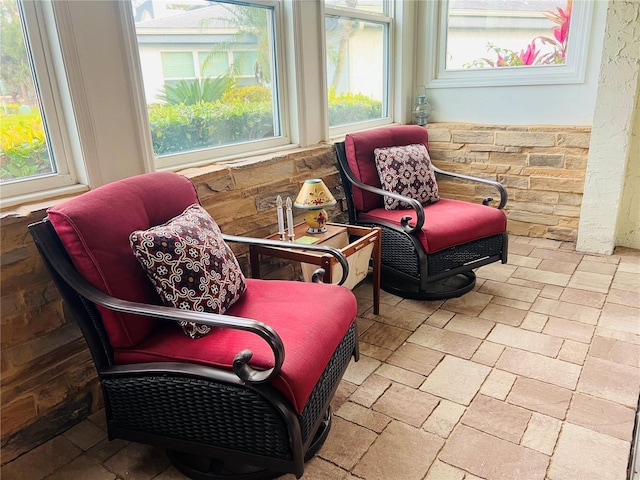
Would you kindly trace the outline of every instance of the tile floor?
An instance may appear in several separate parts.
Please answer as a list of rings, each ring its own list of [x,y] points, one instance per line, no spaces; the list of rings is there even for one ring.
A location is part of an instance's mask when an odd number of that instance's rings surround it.
[[[529,480],[620,480],[627,479],[640,386],[640,251],[618,249],[612,257],[575,253],[574,244],[522,237],[511,238],[509,264],[481,267],[475,290],[458,299],[436,302],[405,300],[383,292],[380,316],[371,313],[371,285],[358,286],[362,361],[350,366],[335,398],[333,427],[324,447],[307,465],[304,480]],[[103,412],[98,412],[70,430],[6,465],[0,472],[3,480],[112,480],[116,479],[163,480],[185,479],[170,464],[164,452],[144,445],[106,440]],[[292,474],[280,479],[293,480]]]

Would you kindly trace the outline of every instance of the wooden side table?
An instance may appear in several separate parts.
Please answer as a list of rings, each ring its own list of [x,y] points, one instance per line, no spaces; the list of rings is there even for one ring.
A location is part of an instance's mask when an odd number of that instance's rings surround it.
[[[320,234],[306,234],[306,223],[299,223],[294,228],[296,243],[331,246],[340,250],[347,259],[349,266],[349,274],[343,285],[351,289],[364,279],[368,273],[369,259],[372,259],[373,291],[373,300],[374,314],[379,314],[380,292],[381,238],[381,229],[332,223],[326,223],[327,232]],[[342,275],[342,268],[338,261],[331,255],[312,251],[296,250],[257,245],[251,245],[250,250],[250,258],[252,274],[255,278],[260,278],[260,255],[274,256],[300,262],[305,280],[310,281],[313,272],[318,268],[323,268],[325,272],[323,279],[324,283],[331,283],[335,279],[340,279]],[[277,233],[267,237],[269,239],[280,239]],[[359,237],[350,243],[350,237]]]

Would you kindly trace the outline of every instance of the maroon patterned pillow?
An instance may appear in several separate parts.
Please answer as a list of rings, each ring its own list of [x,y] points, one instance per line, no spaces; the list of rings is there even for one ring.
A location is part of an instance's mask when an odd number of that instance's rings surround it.
[[[375,161],[382,187],[386,191],[400,194],[418,201],[422,204],[432,203],[439,200],[438,188],[434,172],[431,166],[431,161],[426,147],[422,144],[413,144],[409,145],[374,149]],[[401,208],[410,208],[409,204],[386,196],[384,202],[385,209],[390,210]]]
[[[232,251],[222,238],[219,227],[204,208],[199,205],[190,205],[183,213],[164,224],[144,230],[134,231],[130,236],[130,241],[133,252],[145,270],[165,304],[176,308],[222,314],[239,299],[246,289],[245,278]],[[188,322],[180,322],[184,332],[192,338],[198,338],[206,334],[211,330],[209,326]]]

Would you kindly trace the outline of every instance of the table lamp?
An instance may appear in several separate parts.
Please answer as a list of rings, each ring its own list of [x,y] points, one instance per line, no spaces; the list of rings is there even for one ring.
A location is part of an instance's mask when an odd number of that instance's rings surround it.
[[[312,234],[323,233],[327,231],[325,225],[328,220],[328,216],[324,207],[332,206],[337,203],[333,196],[321,179],[307,179],[304,183],[294,203],[295,207],[308,210],[305,216],[305,220],[308,226],[307,233]]]

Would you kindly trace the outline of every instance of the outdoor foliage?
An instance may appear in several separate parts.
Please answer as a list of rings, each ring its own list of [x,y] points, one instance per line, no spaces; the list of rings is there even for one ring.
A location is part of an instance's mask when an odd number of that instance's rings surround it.
[[[200,102],[212,102],[218,100],[225,92],[234,87],[236,82],[234,78],[228,75],[224,75],[216,78],[206,77],[195,79],[189,79],[181,80],[173,85],[165,84],[158,98],[170,105],[182,104],[189,105],[194,105]]]
[[[468,68],[481,68],[485,66],[498,67],[562,64],[566,61],[566,53],[572,5],[572,0],[568,0],[566,10],[557,7],[555,12],[551,11],[543,12],[546,17],[557,25],[552,28],[553,38],[549,36],[538,36],[533,38],[526,48],[518,52],[497,46],[491,43],[487,43],[487,50],[495,52],[496,58],[482,58],[464,66]],[[541,54],[537,43],[552,47],[549,52]]]
[[[274,133],[274,122],[270,89],[261,86],[238,87],[229,91],[219,100],[214,102],[201,102],[194,105],[177,105],[153,104],[149,106],[149,115],[154,152],[158,155],[163,155],[213,147],[272,137]],[[332,125],[337,125],[380,118],[382,106],[381,102],[359,94],[342,94],[337,96],[331,92],[329,99],[329,116]]]
[[[0,118],[2,125],[0,129],[0,181],[7,181],[40,174],[51,173],[52,169],[45,140],[45,136],[40,116],[38,112],[29,114],[7,116],[3,114]]]
[[[334,90],[331,89],[328,100],[329,120],[329,125],[335,126],[375,119],[382,117],[382,101],[375,100],[362,94],[344,93],[336,95]]]

